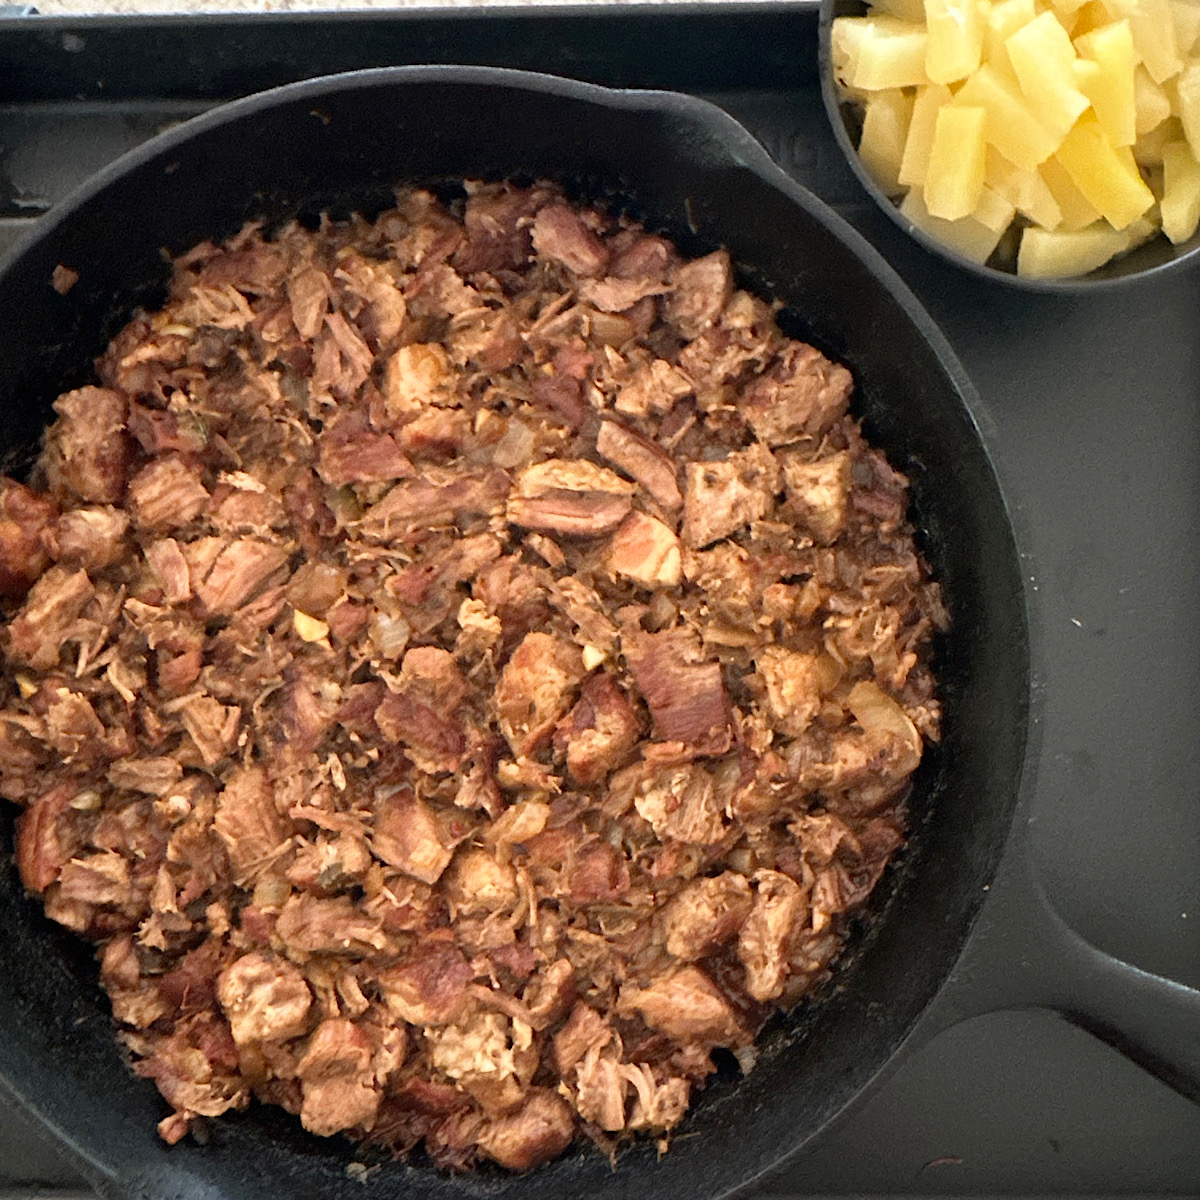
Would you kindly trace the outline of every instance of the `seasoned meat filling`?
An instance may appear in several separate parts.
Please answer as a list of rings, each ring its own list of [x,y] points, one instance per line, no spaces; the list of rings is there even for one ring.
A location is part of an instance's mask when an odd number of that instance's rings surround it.
[[[160,1132],[174,1143],[196,1122],[258,1100],[284,1106],[315,1134],[344,1133],[459,1169],[483,1157],[522,1170],[558,1154],[582,1133],[610,1150],[626,1135],[671,1131],[711,1072],[715,1048],[746,1048],[773,1007],[791,1008],[829,978],[852,921],[904,839],[908,779],[940,727],[929,646],[947,618],[906,523],[906,481],[861,437],[846,369],[779,332],[770,305],[738,289],[724,251],[688,263],[662,238],[538,186],[472,185],[452,204],[412,190],[376,220],[243,231],[225,245],[202,244],[177,260],[166,308],[133,319],[98,362],[98,383],[60,396],[31,485],[0,480],[0,591],[4,598],[0,794],[19,804],[16,863],[51,917],[95,942],[123,1042],[172,1108]]]

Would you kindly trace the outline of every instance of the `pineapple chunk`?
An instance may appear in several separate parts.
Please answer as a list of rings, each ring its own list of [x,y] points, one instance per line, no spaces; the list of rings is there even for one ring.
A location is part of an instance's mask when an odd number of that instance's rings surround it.
[[[901,194],[903,190],[898,177],[913,107],[913,99],[898,88],[871,93],[866,105],[859,154],[864,166],[881,189],[890,196]]]
[[[985,159],[984,127],[986,114],[983,108],[969,106],[950,105],[942,108],[937,115],[929,165],[923,189],[923,197],[929,214],[946,220],[956,220],[970,216],[978,205],[983,187]]]
[[[1200,165],[1187,142],[1168,142],[1163,148],[1164,187],[1161,208],[1163,233],[1176,245],[1191,238],[1200,224]]]
[[[1132,35],[1128,21],[1124,20],[1095,30],[1076,39],[1075,47],[1084,58],[1080,63],[1091,62],[1098,69],[1089,84],[1077,79],[1079,88],[1088,98],[1101,124],[1113,145],[1132,145],[1136,139],[1136,117],[1134,83],[1136,59]]]
[[[1078,11],[1086,4],[1088,0],[1050,0],[1049,6],[1058,16],[1065,28]]]
[[[1175,27],[1169,0],[1110,0],[1109,6],[1114,7],[1119,15],[1129,20],[1136,52],[1155,82],[1160,84],[1180,71],[1184,65],[1177,46]]]
[[[1051,135],[1036,119],[1019,88],[985,62],[962,86],[954,98],[954,103],[983,108],[986,114],[984,139],[1011,162],[1022,168],[1031,169],[1047,159],[1055,150],[1060,139]]]
[[[871,15],[880,14],[889,15],[904,21],[915,23],[922,23],[925,19],[924,0],[871,0],[870,9]]]
[[[860,17],[852,18],[838,18],[831,27],[831,56],[835,78],[843,88],[848,87],[856,72],[859,51],[870,30],[869,18]]]
[[[1176,79],[1176,91],[1179,108],[1178,114],[1183,126],[1185,136],[1195,156],[1200,157],[1200,61],[1188,65]]]
[[[1053,13],[1045,11],[1033,21],[1015,32],[1005,42],[1009,57],[1023,92],[1041,125],[1053,135],[1062,138],[1089,106],[1089,99],[1075,87],[1072,65],[1076,57],[1070,38]]]
[[[1185,140],[1182,125],[1178,118],[1172,117],[1160,123],[1151,131],[1139,137],[1133,148],[1134,157],[1139,166],[1146,167],[1162,166],[1163,158],[1163,149],[1168,142]]]
[[[988,15],[984,46],[984,60],[995,70],[1016,82],[1016,76],[1012,69],[1005,42],[1009,36],[1032,21],[1036,16],[1038,11],[1033,0],[1003,0],[992,8]]]
[[[937,114],[942,106],[949,103],[952,98],[949,88],[944,85],[932,84],[919,89],[914,103],[902,160],[898,174],[898,180],[901,185],[918,188],[923,187],[932,147]]]
[[[1135,129],[1138,136],[1147,133],[1171,115],[1170,100],[1159,84],[1153,80],[1144,66],[1139,64],[1135,70],[1134,82],[1135,98]]]
[[[1076,12],[1071,32],[1073,38],[1077,38],[1113,22],[1115,18],[1104,5],[1101,0],[1090,0]]]
[[[1175,26],[1176,46],[1178,54],[1186,59],[1195,50],[1197,41],[1200,41],[1200,6],[1192,0],[1172,0],[1171,6],[1172,18]]]
[[[1132,155],[1127,160],[1112,146],[1094,115],[1088,114],[1079,120],[1060,146],[1056,157],[1084,196],[1116,230],[1123,230],[1154,204],[1154,197],[1142,179],[1131,172]]]
[[[1047,231],[1032,227],[1024,229],[1018,254],[1017,273],[1022,277],[1048,279],[1081,275],[1096,269],[1127,248],[1127,237],[1101,221],[1080,231]]]
[[[924,0],[924,4],[928,35],[925,70],[930,80],[937,83],[949,84],[966,77],[980,65],[984,33],[984,20],[975,0]]]
[[[1076,186],[1072,179],[1056,158],[1051,158],[1039,168],[1039,174],[1053,197],[1061,213],[1060,229],[1067,232],[1077,231],[1093,224],[1100,219],[1100,214],[1088,201]]]
[[[930,215],[918,189],[914,188],[906,196],[900,207],[900,212],[916,226],[940,244],[976,264],[983,265],[991,255],[1000,241],[1001,234],[971,216],[951,221],[944,220]]]
[[[979,202],[970,217],[1000,236],[1008,228],[1016,214],[1016,206],[1006,198],[985,184],[981,191]]]
[[[928,36],[923,27],[887,16],[863,18],[867,25],[854,50],[854,70],[848,81],[853,87],[871,91],[919,85],[926,82],[925,61]]]
[[[1054,196],[1036,169],[1020,169],[1009,162],[990,145],[986,152],[985,173],[985,190],[990,189],[1005,199],[1032,222],[1046,229],[1056,229],[1062,222],[1062,213]]]

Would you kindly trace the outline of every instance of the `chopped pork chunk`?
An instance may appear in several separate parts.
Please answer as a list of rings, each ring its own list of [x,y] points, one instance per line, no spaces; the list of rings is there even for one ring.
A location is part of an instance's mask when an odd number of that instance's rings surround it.
[[[692,261],[626,216],[572,204],[557,185],[466,182],[455,201],[407,188],[377,218],[246,226],[222,245],[206,241],[178,258],[162,311],[136,314],[97,362],[98,384],[62,394],[28,483],[0,478],[0,796],[16,804],[14,866],[51,919],[91,941],[135,1073],[155,1084],[170,1109],[158,1130],[170,1145],[252,1099],[284,1107],[312,1134],[343,1136],[460,1172],[488,1159],[507,1171],[531,1170],[586,1137],[611,1156],[639,1136],[666,1140],[715,1069],[714,1051],[747,1047],[770,1014],[800,1004],[830,977],[904,837],[913,772],[942,721],[930,647],[949,619],[908,524],[908,480],[867,444],[850,414],[851,374],[778,329],[773,301],[737,289],[725,249]]]

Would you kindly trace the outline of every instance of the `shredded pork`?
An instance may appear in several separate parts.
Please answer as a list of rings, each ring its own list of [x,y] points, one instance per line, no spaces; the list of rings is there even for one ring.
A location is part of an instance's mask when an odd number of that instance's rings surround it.
[[[687,263],[663,237],[567,200],[551,186],[469,185],[453,203],[411,190],[377,220],[245,230],[225,245],[203,244],[178,259],[167,306],[126,326],[98,364],[99,384],[63,394],[30,485],[0,480],[0,588],[4,601],[0,793],[20,806],[15,860],[52,917],[98,944],[103,982],[139,1074],[154,1080],[172,1110],[160,1130],[173,1143],[199,1121],[259,1100],[284,1106],[315,1134],[341,1132],[460,1169],[483,1157],[515,1170],[546,1162],[583,1133],[609,1149],[637,1131],[666,1135],[713,1070],[712,1051],[747,1047],[773,1007],[791,1008],[829,978],[858,911],[903,841],[910,775],[940,726],[929,648],[947,618],[906,522],[906,480],[865,442],[849,409],[850,373],[779,331],[769,305],[739,289],[724,251]]]

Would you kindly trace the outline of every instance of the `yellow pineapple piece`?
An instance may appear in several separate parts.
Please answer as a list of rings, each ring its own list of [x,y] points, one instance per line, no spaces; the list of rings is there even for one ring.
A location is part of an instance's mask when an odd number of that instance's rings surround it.
[[[1155,198],[1139,175],[1132,174],[1127,163],[1132,163],[1132,156],[1127,160],[1112,146],[1095,116],[1090,113],[1083,116],[1062,142],[1056,156],[1082,194],[1116,230],[1123,230],[1151,207]]]
[[[1172,114],[1170,101],[1160,85],[1153,80],[1144,65],[1139,64],[1135,70],[1134,82],[1135,98],[1135,132],[1140,136],[1150,131]]]
[[[945,220],[932,216],[928,211],[919,190],[914,187],[906,196],[900,207],[900,211],[912,224],[949,249],[976,264],[983,265],[991,255],[1000,241],[1002,232],[990,228],[971,215],[957,220]]]
[[[1191,0],[1172,0],[1171,5],[1172,19],[1175,27],[1176,51],[1184,60],[1196,50],[1196,42],[1200,41],[1200,5]]]
[[[1168,142],[1185,140],[1182,125],[1178,118],[1172,117],[1160,123],[1152,130],[1138,138],[1133,147],[1134,157],[1139,166],[1146,167],[1162,166],[1163,158],[1163,149]]]
[[[1017,166],[1030,169],[1046,160],[1054,151],[1060,139],[1054,136],[1039,123],[1020,88],[986,62],[965,82],[954,97],[954,104],[983,108],[986,114],[984,139]]]
[[[1109,11],[1100,0],[1089,0],[1075,14],[1071,32],[1073,39],[1079,37],[1111,23],[1119,18]]]
[[[1077,12],[1086,4],[1088,0],[1050,0],[1048,7],[1052,9],[1065,27],[1072,23]]]
[[[923,27],[888,16],[861,18],[869,24],[856,45],[853,74],[847,79],[851,86],[869,91],[914,86],[927,82],[925,63],[928,35]]]
[[[1129,20],[1136,52],[1155,82],[1160,84],[1180,71],[1184,65],[1178,49],[1174,19],[1172,15],[1170,0],[1111,0],[1120,16]]]
[[[948,86],[937,84],[930,84],[918,90],[913,107],[902,159],[898,174],[898,182],[904,186],[922,188],[926,177],[933,140],[937,114],[940,108],[953,98]]]
[[[1038,169],[1038,173],[1051,193],[1061,213],[1061,220],[1058,228],[1064,231],[1071,232],[1086,228],[1100,219],[1100,214],[1079,190],[1070,176],[1056,158],[1051,158]]]
[[[1001,0],[988,11],[985,31],[983,61],[991,66],[993,70],[1016,83],[1017,77],[1012,67],[1005,44],[1007,38],[1033,20],[1039,12],[1033,0]]]
[[[870,15],[882,14],[891,16],[907,22],[920,23],[925,20],[924,0],[872,0],[869,9]]]
[[[998,235],[1002,234],[1010,225],[1016,214],[1016,207],[1008,199],[985,184],[981,190],[979,201],[970,217]]]
[[[1089,106],[1088,98],[1075,87],[1072,65],[1077,57],[1071,40],[1053,12],[1045,12],[1010,36],[1005,43],[1013,67],[1023,92],[1040,124],[1052,134],[1062,138]]]
[[[1136,138],[1136,118],[1134,80],[1136,60],[1132,34],[1127,19],[1100,28],[1076,38],[1075,47],[1083,57],[1077,65],[1093,64],[1096,69],[1090,82],[1086,83],[1077,77],[1077,85],[1088,98],[1101,124],[1113,145],[1132,145]]]
[[[1032,226],[1024,230],[1018,254],[1017,273],[1022,277],[1048,279],[1083,275],[1099,267],[1127,248],[1127,237],[1101,221],[1082,230],[1070,231],[1046,231]]]
[[[974,0],[924,0],[925,16],[928,32],[925,71],[932,82],[947,84],[963,79],[980,65],[985,25],[982,13]]]
[[[977,206],[982,192],[985,161],[984,127],[986,114],[982,108],[953,104],[941,108],[937,115],[929,164],[923,188],[924,203],[930,215],[947,220],[954,220],[970,216]]]
[[[1200,157],[1200,61],[1190,64],[1180,73],[1175,82],[1179,117],[1182,123],[1185,136],[1195,156]]]
[[[1056,200],[1037,169],[1022,169],[1009,162],[990,145],[986,151],[985,168],[985,190],[990,189],[1007,201],[1020,213],[1036,224],[1047,229],[1057,228],[1062,222],[1062,214]]]
[[[1175,245],[1190,239],[1200,224],[1200,166],[1187,141],[1168,142],[1163,148],[1163,162],[1164,180],[1161,204],[1162,230]]]
[[[858,56],[861,45],[869,34],[871,17],[840,17],[834,20],[831,29],[831,56],[835,78],[844,91],[848,90],[857,69]]]
[[[898,88],[870,93],[866,104],[859,153],[862,163],[880,188],[891,197],[904,191],[897,178],[904,151],[908,129],[913,107],[913,99]]]

